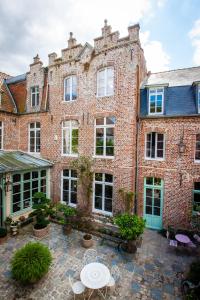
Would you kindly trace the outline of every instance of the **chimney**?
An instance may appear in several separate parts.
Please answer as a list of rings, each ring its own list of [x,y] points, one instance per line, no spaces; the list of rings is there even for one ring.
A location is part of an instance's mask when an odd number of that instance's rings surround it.
[[[48,55],[49,59],[49,65],[52,65],[57,57],[57,55],[54,51],[53,53],[51,53]]]
[[[128,29],[129,36],[130,40],[137,41],[139,40],[139,35],[140,25],[138,24],[134,24],[136,25],[129,26]]]
[[[75,46],[76,44],[76,40],[77,39],[73,38],[73,34],[74,33],[70,32],[70,37],[68,41],[68,48],[71,48]]]
[[[104,22],[104,27],[102,29],[102,36],[105,37],[109,35],[110,34],[111,34],[112,29],[110,25],[107,25],[107,19],[105,19]]]

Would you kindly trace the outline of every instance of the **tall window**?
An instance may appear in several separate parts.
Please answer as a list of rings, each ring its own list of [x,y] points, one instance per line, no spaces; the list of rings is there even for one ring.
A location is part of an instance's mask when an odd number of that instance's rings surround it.
[[[200,161],[200,134],[196,134],[196,144],[195,155],[195,159],[196,161]]]
[[[33,122],[35,123],[30,123],[29,126],[29,152],[39,153],[40,151],[40,123],[38,122]]]
[[[114,71],[113,67],[107,67],[109,68],[105,68],[98,71],[97,76],[97,95],[98,97],[111,96],[114,94]]]
[[[157,133],[155,132],[151,132],[146,135],[146,158],[151,159],[163,159],[164,157],[164,134]]]
[[[164,89],[162,88],[151,88],[153,89],[149,89],[149,114],[163,114],[163,110],[164,96]]]
[[[112,210],[113,192],[113,176],[109,174],[100,173],[96,173],[95,176],[94,187],[93,210],[99,212],[101,212],[105,214],[112,214]]]
[[[36,170],[36,171],[21,173],[14,174],[12,177],[12,181],[13,185],[12,190],[12,212],[15,213],[32,207],[32,199],[35,193],[38,192],[42,192],[46,194],[46,170]]]
[[[68,121],[64,121],[62,124],[63,140],[63,154],[70,155],[77,155],[78,153],[78,121],[76,120],[72,120]]]
[[[193,198],[193,210],[194,214],[196,212],[200,212],[200,182],[194,182]]]
[[[105,118],[100,118],[96,119],[95,126],[96,136],[96,140],[95,155],[98,156],[114,156],[114,133],[115,117],[103,117]]]
[[[3,149],[3,123],[4,122],[0,121],[0,150]]]
[[[62,173],[62,201],[71,206],[76,206],[77,202],[77,172],[76,170],[64,169]]]
[[[198,85],[198,113],[200,113],[200,85]]]
[[[35,87],[31,87],[31,106],[34,107],[39,105],[39,86],[33,86]]]
[[[64,79],[64,101],[72,101],[77,99],[77,79],[75,75],[71,76],[70,76]]]

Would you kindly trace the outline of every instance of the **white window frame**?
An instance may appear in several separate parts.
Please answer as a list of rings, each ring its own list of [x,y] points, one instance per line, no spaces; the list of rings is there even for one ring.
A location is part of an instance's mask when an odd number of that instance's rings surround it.
[[[149,87],[148,94],[148,114],[151,115],[163,115],[164,109],[164,87],[151,87],[150,89]],[[150,97],[152,94],[155,95],[156,100],[158,95],[162,95],[162,111],[160,112],[150,112]],[[155,90],[155,93],[154,94],[150,92],[154,90]],[[156,101],[155,102],[155,109],[157,108]],[[162,92],[158,92],[158,90],[162,90]]]
[[[31,107],[38,107],[39,105],[39,100],[40,96],[39,87],[37,84],[36,86],[32,86],[31,89]],[[35,95],[35,105],[33,105],[33,95]],[[33,92],[33,88],[35,88],[36,91]],[[38,104],[36,100],[38,99]],[[37,96],[38,94],[38,98]]]
[[[197,88],[197,95],[198,109],[198,114],[200,114],[200,83]]]
[[[31,153],[37,154],[39,155],[41,151],[41,123],[39,122],[31,122],[30,124],[29,122],[28,129],[29,127],[28,134],[28,152]],[[37,145],[36,142],[37,138],[36,140],[36,134],[39,130],[40,132],[40,151],[36,151],[37,147],[35,146]],[[34,133],[34,151],[31,151],[30,138],[30,132],[33,131]],[[39,123],[40,124],[40,128],[38,128],[36,127],[36,123]],[[34,123],[34,128],[32,128],[30,127],[32,123],[33,125]]]
[[[78,129],[78,133],[79,131],[79,125],[77,120],[68,120],[62,122],[62,152],[61,150],[62,156],[78,157],[78,153],[73,153],[72,150],[72,130],[74,129]],[[69,147],[70,151],[69,153],[65,153],[63,152],[63,148],[64,142],[63,144],[64,136],[64,132],[66,128],[69,128],[70,136],[69,143]],[[64,126],[64,122],[69,122],[69,127]],[[72,125],[72,123],[73,121],[77,121],[77,126]],[[79,139],[78,141],[78,147],[79,145]]]
[[[157,132],[151,131],[153,132],[147,132],[145,135],[145,160],[149,160],[164,161],[165,159],[165,135],[166,134]],[[155,158],[148,157],[147,154],[147,135],[150,134],[151,134],[154,133],[156,134],[155,139]],[[163,158],[161,158],[157,157],[157,136],[158,134],[162,134],[163,136]],[[152,149],[151,150],[152,152]]]
[[[68,77],[64,78],[64,93],[63,97],[64,101],[62,102],[66,103],[69,103],[77,100],[78,97],[77,92],[77,76],[75,75],[69,75],[71,76],[66,76]],[[65,100],[65,94],[66,86],[66,82],[69,78],[70,82],[70,98],[69,100]],[[72,99],[73,85],[73,80],[74,76],[76,79],[76,99]]]
[[[105,68],[99,69],[97,73],[97,96],[98,98],[105,97],[113,96],[114,94],[114,67],[107,67]],[[111,93],[108,93],[107,85],[108,75],[108,70],[111,69],[113,73],[113,89]],[[99,95],[99,74],[100,72],[104,72],[104,93],[103,95]]]
[[[94,130],[95,128],[94,138],[95,136],[94,143],[94,153],[93,157],[96,158],[115,159],[114,158],[114,156],[110,156],[106,155],[106,129],[109,128],[115,128],[115,124],[106,124],[106,118],[108,117],[102,117],[104,120],[104,125],[96,125],[96,120],[95,118],[95,123]],[[96,129],[99,128],[103,128],[104,132],[104,133],[103,140],[104,138],[103,145],[103,155],[97,155],[96,152]],[[115,152],[115,129],[114,131],[114,154]]]
[[[105,211],[105,185],[112,186],[112,192],[113,190],[113,181],[112,182],[105,182],[105,174],[107,174],[108,173],[101,173],[103,178],[102,181],[99,181],[95,180],[95,175],[94,173],[93,186],[93,206],[92,211],[97,213],[109,216],[111,216],[113,215],[113,211],[111,212]],[[98,209],[95,208],[95,183],[102,184],[102,210]],[[112,211],[113,209],[113,197],[112,199]],[[109,174],[113,176],[113,180],[114,179],[114,176],[112,175],[113,174]],[[97,171],[96,173],[98,173]]]
[[[0,124],[1,136],[1,141],[0,142],[1,142],[0,146],[0,150],[3,150],[4,134],[4,125],[3,121],[0,121],[1,125]]]
[[[200,135],[200,131],[199,133],[196,133],[195,138],[195,143],[194,156],[194,162],[199,164],[200,163],[200,159],[196,159],[196,149],[197,139],[197,135]]]
[[[64,170],[61,171],[61,203],[65,204],[72,207],[77,207],[78,201],[78,189],[77,192],[77,204],[71,203],[71,182],[72,180],[77,182],[77,187],[78,185],[78,176],[76,177],[72,177],[71,174],[72,169],[67,169],[69,172],[69,176],[64,176],[63,173]],[[64,200],[63,202],[63,179],[65,179],[69,180],[69,201],[67,204]]]

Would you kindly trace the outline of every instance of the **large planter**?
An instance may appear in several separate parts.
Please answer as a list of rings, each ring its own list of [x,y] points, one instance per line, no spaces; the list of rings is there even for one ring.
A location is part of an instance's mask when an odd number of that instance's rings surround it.
[[[3,237],[0,237],[0,245],[6,242],[7,238],[7,235]]]
[[[142,237],[139,237],[135,240],[129,240],[125,242],[122,244],[122,248],[125,252],[130,253],[135,253],[137,252],[137,248],[140,248],[141,246],[142,241]]]
[[[88,234],[86,234],[83,236],[82,243],[83,247],[85,248],[89,248],[93,246],[93,244],[92,235]]]
[[[48,235],[49,234],[50,224],[47,225],[47,226],[41,229],[36,229],[34,225],[33,228],[33,232],[34,236],[38,238],[42,238]]]

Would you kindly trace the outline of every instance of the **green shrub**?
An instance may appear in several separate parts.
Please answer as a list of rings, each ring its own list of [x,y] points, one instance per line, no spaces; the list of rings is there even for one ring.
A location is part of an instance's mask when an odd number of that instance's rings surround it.
[[[48,272],[50,265],[52,261],[52,257],[48,247],[38,242],[34,243],[30,242],[24,246],[20,249],[16,251],[11,261],[11,269],[13,278],[15,279],[23,284],[28,284],[37,282],[40,279]]]
[[[2,238],[6,236],[7,234],[7,229],[5,228],[0,227],[0,238]]]
[[[126,240],[135,240],[144,232],[145,224],[145,220],[137,215],[123,214],[118,216],[114,219],[115,224],[119,226],[119,230],[122,238]]]

